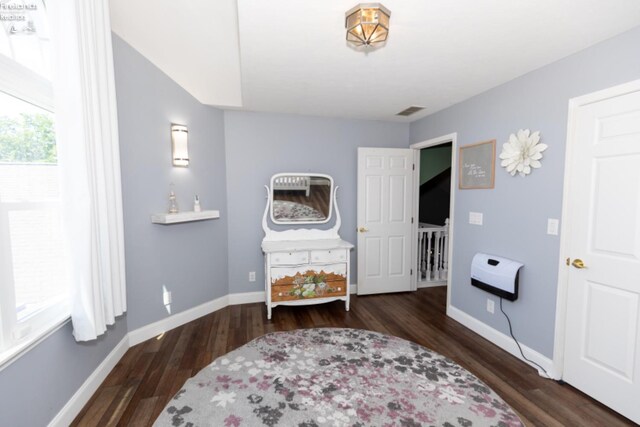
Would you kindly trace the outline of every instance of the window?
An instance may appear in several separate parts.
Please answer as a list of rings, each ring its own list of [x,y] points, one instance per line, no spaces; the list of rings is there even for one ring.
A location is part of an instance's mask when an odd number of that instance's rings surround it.
[[[69,315],[60,211],[60,199],[49,54],[50,44],[44,1],[0,1],[0,276],[0,363],[11,357],[41,334]]]

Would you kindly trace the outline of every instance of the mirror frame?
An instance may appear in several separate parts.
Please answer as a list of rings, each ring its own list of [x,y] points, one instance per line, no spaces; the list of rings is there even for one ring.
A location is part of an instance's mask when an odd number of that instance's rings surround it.
[[[333,213],[334,191],[335,191],[333,178],[330,175],[318,173],[290,173],[277,173],[272,176],[270,182],[270,204],[269,208],[271,221],[275,224],[280,225],[291,225],[314,224],[326,224],[331,220]],[[273,207],[274,197],[274,180],[283,176],[296,176],[317,177],[328,179],[330,183],[329,194],[329,207],[328,214],[325,220],[319,221],[288,221],[276,220],[274,217]]]

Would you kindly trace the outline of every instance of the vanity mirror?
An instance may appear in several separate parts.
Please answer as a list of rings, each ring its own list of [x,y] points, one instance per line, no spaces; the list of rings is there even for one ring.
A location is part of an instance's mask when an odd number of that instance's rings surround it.
[[[288,173],[275,174],[271,179],[271,207],[270,211],[271,219],[275,224],[321,224],[326,223],[331,219],[332,209],[333,180],[330,176],[321,174]]]

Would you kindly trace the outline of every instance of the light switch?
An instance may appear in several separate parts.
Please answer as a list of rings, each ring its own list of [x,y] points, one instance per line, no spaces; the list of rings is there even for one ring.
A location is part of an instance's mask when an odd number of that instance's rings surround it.
[[[547,234],[550,235],[558,235],[559,229],[559,221],[558,219],[548,218],[547,229]]]
[[[483,223],[483,213],[475,212],[469,212],[469,223],[471,224],[478,225],[482,225]]]

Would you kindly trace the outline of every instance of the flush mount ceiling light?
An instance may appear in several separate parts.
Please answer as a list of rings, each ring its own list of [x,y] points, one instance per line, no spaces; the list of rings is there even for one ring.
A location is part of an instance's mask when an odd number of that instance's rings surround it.
[[[355,46],[370,46],[382,43],[387,40],[389,29],[389,23],[391,12],[380,3],[362,3],[347,11],[345,15],[346,37],[347,41]]]

